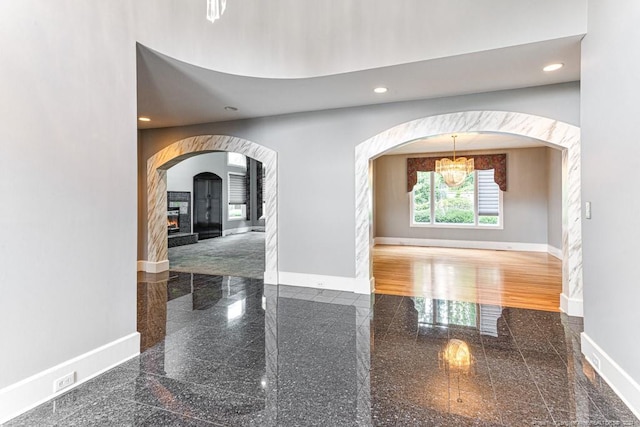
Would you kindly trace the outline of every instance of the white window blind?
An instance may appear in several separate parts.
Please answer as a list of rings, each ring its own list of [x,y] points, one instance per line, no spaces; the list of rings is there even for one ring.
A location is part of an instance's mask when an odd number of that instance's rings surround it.
[[[228,204],[246,204],[246,184],[244,175],[229,174],[229,193],[228,197],[229,201]]]
[[[500,204],[499,187],[494,180],[494,169],[477,171],[478,185],[478,216],[498,216]]]

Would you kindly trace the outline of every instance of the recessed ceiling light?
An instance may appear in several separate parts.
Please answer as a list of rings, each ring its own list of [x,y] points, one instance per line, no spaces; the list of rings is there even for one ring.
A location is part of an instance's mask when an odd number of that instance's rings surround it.
[[[150,122],[151,120],[150,118],[146,117],[139,117],[138,120],[144,122]]]
[[[547,72],[554,71],[555,71],[563,67],[565,65],[562,63],[554,63],[548,65],[543,68],[543,71]]]
[[[385,87],[376,87],[374,90],[374,92],[380,94],[385,93],[389,90]]]
[[[238,108],[231,106],[225,106],[224,109],[228,111],[238,111]]]

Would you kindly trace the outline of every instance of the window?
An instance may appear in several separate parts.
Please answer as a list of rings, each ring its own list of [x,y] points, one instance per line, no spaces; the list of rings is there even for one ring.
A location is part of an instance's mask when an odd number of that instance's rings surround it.
[[[228,173],[228,220],[240,220],[246,218],[246,186],[245,175],[241,174]]]
[[[493,169],[490,170],[477,170],[470,174],[460,186],[455,188],[448,187],[444,182],[441,175],[434,172],[417,172],[417,182],[411,194],[411,225],[416,226],[434,226],[487,227],[501,227],[502,193],[493,178]]]
[[[233,152],[228,152],[227,155],[227,165],[232,166],[244,168],[246,168],[246,157],[245,155]]]

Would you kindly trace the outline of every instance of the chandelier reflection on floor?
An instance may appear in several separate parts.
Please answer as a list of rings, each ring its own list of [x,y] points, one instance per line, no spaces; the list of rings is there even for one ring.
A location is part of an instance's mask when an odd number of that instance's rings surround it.
[[[207,0],[207,19],[213,23],[214,22],[221,17],[225,10],[226,6],[227,0]]]
[[[458,393],[457,402],[461,403],[462,401],[460,390],[460,375],[471,375],[475,372],[474,368],[475,368],[474,358],[470,351],[468,344],[462,340],[456,339],[450,339],[444,349],[439,354],[440,367],[445,369],[447,376],[453,373],[457,379],[457,385]]]

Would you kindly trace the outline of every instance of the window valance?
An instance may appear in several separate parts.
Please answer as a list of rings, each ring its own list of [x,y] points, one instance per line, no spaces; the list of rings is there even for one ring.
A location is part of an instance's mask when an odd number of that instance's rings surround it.
[[[476,155],[468,157],[474,159],[474,168],[477,170],[485,170],[494,169],[494,181],[502,191],[507,191],[507,179],[506,154],[492,154],[490,155]],[[417,158],[407,158],[407,191],[410,193],[417,182],[417,172],[428,172],[435,171],[435,160],[439,160],[443,157],[421,157]]]

